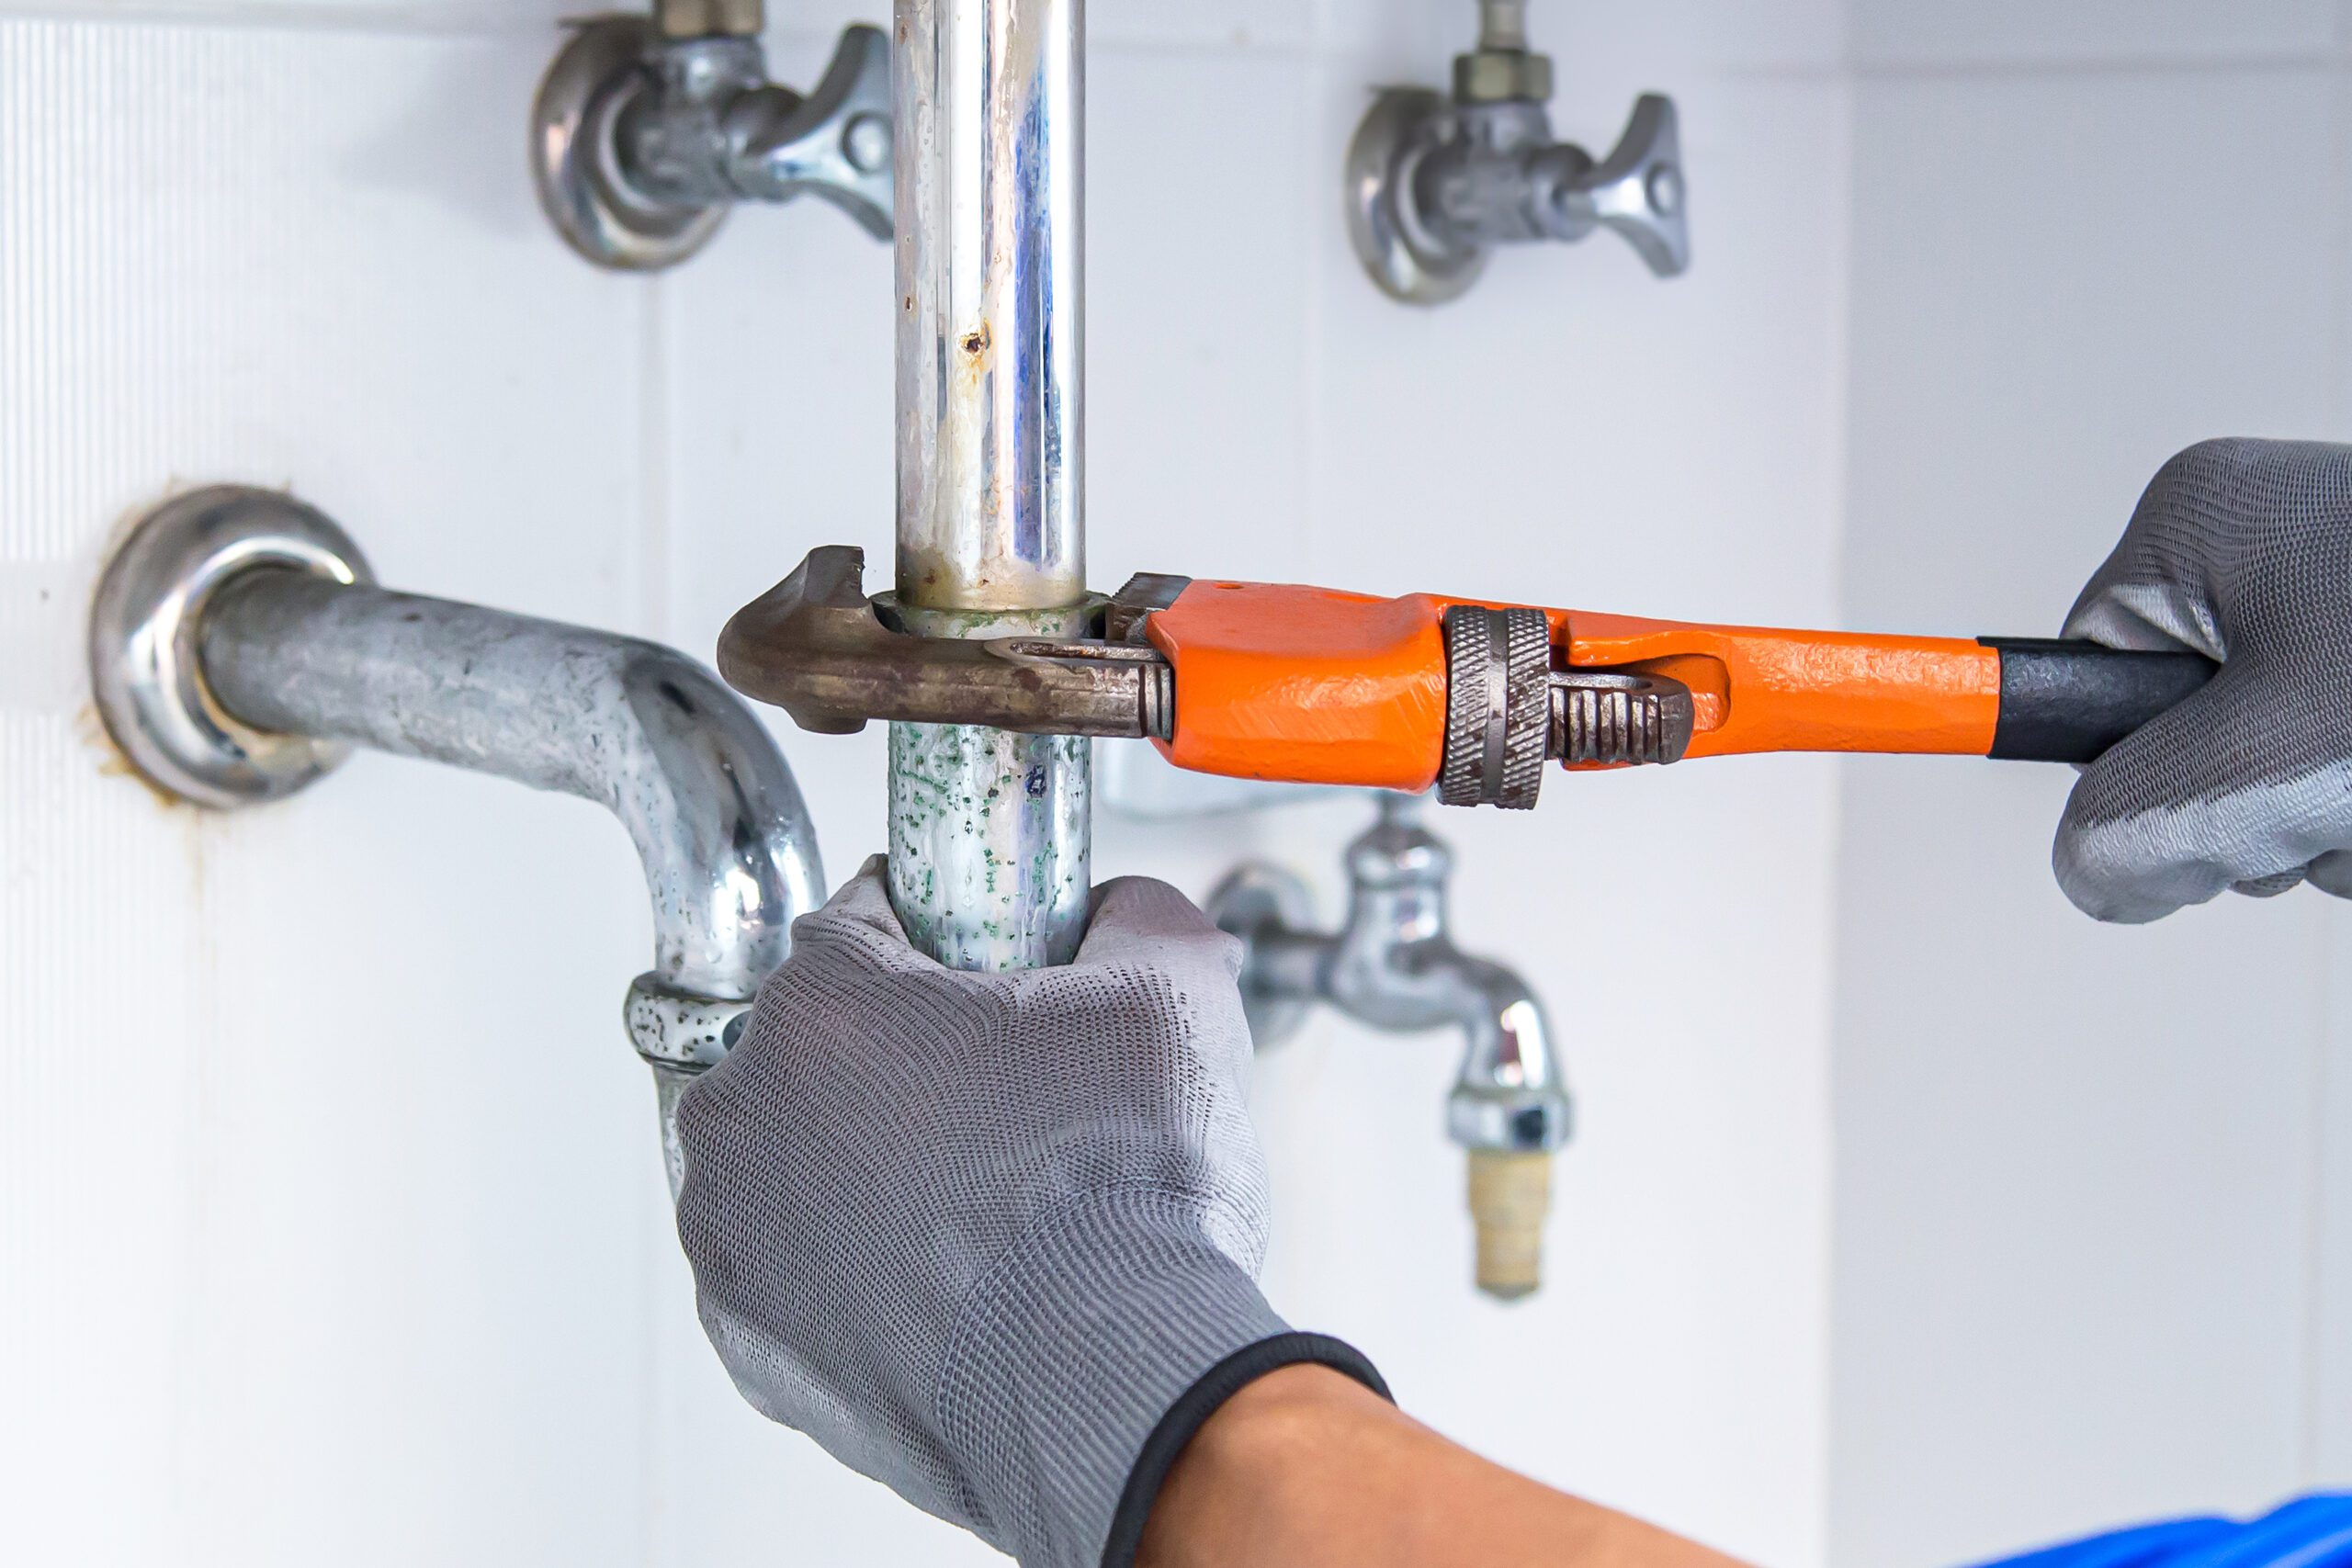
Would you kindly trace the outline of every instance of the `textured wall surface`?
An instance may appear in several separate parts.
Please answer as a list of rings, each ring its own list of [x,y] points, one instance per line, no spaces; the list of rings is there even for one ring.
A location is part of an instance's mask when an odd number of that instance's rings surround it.
[[[626,840],[591,807],[372,757],[293,804],[229,820],[164,806],[110,767],[85,713],[77,641],[87,591],[112,528],[176,487],[220,479],[287,484],[349,525],[392,584],[653,635],[707,654],[725,615],[820,542],[888,543],[891,501],[888,255],[824,209],[745,213],[696,265],[657,282],[597,276],[545,231],[525,179],[523,114],[555,39],[555,0],[64,4],[0,5],[0,1558],[74,1563],[934,1563],[987,1556],[741,1408],[698,1337],[658,1181],[648,1091],[616,1021],[649,929]],[[1374,83],[1436,79],[1470,25],[1467,0],[1094,0],[1091,237],[1094,576],[1155,569],[1502,592],[1668,613],[1818,620],[1837,610],[1847,96],[1833,0],[1551,6],[1565,130],[1605,143],[1641,87],[1671,88],[1684,102],[1702,259],[1687,284],[1659,288],[1616,243],[1506,259],[1467,303],[1428,316],[1386,305],[1354,274],[1337,212],[1340,152]],[[1836,771],[1801,759],[1561,785],[1534,821],[1458,819],[1463,937],[1527,968],[1552,997],[1581,1101],[1546,1296],[1513,1312],[1470,1292],[1458,1161],[1440,1132],[1453,1042],[1374,1038],[1325,1021],[1266,1066],[1261,1096],[1283,1215],[1270,1288],[1297,1321],[1356,1336],[1420,1414],[1510,1461],[1777,1563],[1818,1562],[1826,1532],[1829,968]],[[1103,824],[1102,872],[1154,871],[1202,894],[1238,858],[1267,853],[1311,873],[1336,905],[1338,849],[1369,814],[1342,800],[1202,825]],[[837,875],[880,841],[876,744],[789,738]],[[778,71],[804,82],[861,5],[775,3]]]
[[[1924,762],[1852,764],[1846,772],[1838,909],[1833,1561],[1859,1568],[1919,1567],[2166,1511],[2259,1508],[2295,1487],[2352,1484],[2352,919],[2311,892],[2263,906],[2234,898],[2143,931],[2098,929],[2069,909],[2046,874],[2048,838],[2070,782],[2059,770],[1956,768]],[[2327,0],[1945,6],[1865,0],[1856,4],[1849,476],[1845,613],[1851,623],[1964,633],[2052,631],[2165,457],[2213,434],[2347,438],[2352,293],[2352,38]]]

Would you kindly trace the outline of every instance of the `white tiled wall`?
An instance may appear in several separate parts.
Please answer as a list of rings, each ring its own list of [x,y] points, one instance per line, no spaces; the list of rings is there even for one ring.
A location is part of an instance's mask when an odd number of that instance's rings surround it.
[[[2352,919],[2309,892],[2265,906],[2236,899],[2139,931],[2097,929],[2068,909],[2046,873],[2048,838],[2070,781],[2062,771],[1871,762],[1846,769],[1838,908],[1837,1275],[1831,1555],[1839,1563],[1924,1568],[2034,1538],[2174,1511],[2260,1508],[2292,1488],[2352,1481],[2352,1134],[2344,1085],[2352,1079]],[[2310,2],[1929,6],[1868,0],[1856,4],[1850,452],[1844,609],[1854,625],[2046,636],[2113,541],[2151,473],[2176,448],[2219,433],[2346,439],[2350,88],[2334,6]]]
[[[546,232],[525,181],[522,116],[564,10],[546,0],[0,5],[0,1559],[82,1562],[933,1563],[986,1556],[741,1408],[698,1337],[651,1156],[649,1096],[613,1018],[648,931],[626,842],[593,808],[375,758],[291,805],[229,820],[165,807],[108,769],[82,706],[81,608],[110,529],[173,487],[222,479],[288,483],[347,523],[394,584],[710,646],[724,617],[819,542],[889,540],[888,254],[824,209],[743,213],[694,265],[657,281],[599,276]],[[1507,1461],[1775,1563],[1923,1563],[2122,1513],[2264,1496],[2352,1467],[2351,1150],[2352,929],[2314,900],[2212,911],[2155,932],[2099,932],[2062,909],[2041,861],[2063,776],[1779,758],[1559,784],[1533,820],[1454,815],[1464,939],[1527,968],[1550,996],[1580,1100],[1546,1296],[1509,1311],[1469,1292],[1457,1161],[1438,1130],[1453,1043],[1375,1038],[1325,1018],[1263,1066],[1259,1103],[1278,1177],[1277,1304],[1364,1343],[1418,1413]],[[1697,199],[1698,270],[1662,288],[1615,243],[1503,258],[1468,301],[1420,315],[1374,296],[1345,251],[1334,171],[1372,85],[1438,75],[1469,24],[1469,0],[1094,0],[1091,164],[1091,536],[1099,581],[1141,568],[1477,591],[1692,616],[2030,632],[2051,624],[2163,454],[2216,428],[2325,434],[2344,424],[2345,125],[2335,6],[2314,3],[1923,6],[1898,0],[1547,0],[1537,19],[1561,58],[1563,129],[1604,142],[1645,86],[1679,98]],[[1204,825],[1102,824],[1101,866],[1207,887],[1253,853],[1308,870],[1336,904],[1338,851],[1365,812],[1330,801]],[[877,741],[788,739],[837,875],[879,844]],[[775,0],[779,73],[806,80],[863,2]]]
[[[725,615],[821,541],[887,547],[891,512],[888,255],[825,209],[744,213],[695,265],[655,282],[597,276],[546,232],[526,187],[520,130],[560,6],[183,2],[0,8],[0,955],[13,1012],[0,1065],[0,1558],[78,1562],[933,1563],[986,1556],[741,1407],[699,1338],[657,1181],[647,1091],[614,1018],[647,934],[626,842],[593,808],[373,757],[291,805],[227,821],[165,807],[108,769],[81,707],[81,610],[109,529],[173,487],[222,479],[288,483],[351,526],[391,583],[652,634],[707,653]],[[1825,617],[1836,610],[1846,110],[1832,2],[1557,7],[1568,128],[1606,141],[1644,85],[1679,93],[1699,182],[1702,270],[1663,288],[1618,244],[1506,260],[1468,303],[1424,317],[1375,298],[1344,250],[1335,171],[1371,85],[1442,73],[1471,8],[1416,0],[1096,0],[1091,11],[1091,497],[1097,579],[1140,568],[1510,591],[1667,611]],[[1529,968],[1553,997],[1582,1102],[1546,1297],[1508,1312],[1468,1290],[1458,1161],[1440,1131],[1453,1042],[1376,1039],[1325,1021],[1266,1067],[1260,1100],[1282,1187],[1272,1292],[1295,1319],[1358,1337],[1420,1414],[1508,1460],[1776,1562],[1818,1562],[1826,1530],[1826,1112],[1833,770],[1799,760],[1568,789],[1534,822],[1458,821],[1464,938]],[[1205,826],[1102,825],[1102,872],[1155,871],[1201,893],[1245,854],[1275,854],[1337,892],[1337,850],[1366,813],[1346,801]],[[876,743],[788,739],[837,874],[879,843]],[[777,3],[779,71],[805,79],[864,5]]]

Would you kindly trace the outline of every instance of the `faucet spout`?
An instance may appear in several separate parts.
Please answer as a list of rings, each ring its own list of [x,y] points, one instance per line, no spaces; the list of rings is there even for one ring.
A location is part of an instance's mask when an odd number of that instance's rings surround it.
[[[1449,1130],[1465,1148],[1529,1153],[1556,1150],[1568,1135],[1568,1103],[1544,1010],[1531,986],[1511,968],[1464,952],[1453,943],[1448,892],[1453,856],[1444,841],[1420,825],[1419,798],[1391,795],[1381,799],[1379,820],[1346,852],[1352,892],[1348,922],[1335,941],[1328,998],[1351,1017],[1385,1032],[1413,1032],[1453,1026],[1465,1037],[1464,1057],[1449,1108]]]
[[[1275,1043],[1265,1024],[1291,1022],[1305,1004],[1322,999],[1373,1030],[1400,1034],[1455,1028],[1464,1038],[1464,1060],[1447,1105],[1448,1132],[1470,1156],[1470,1198],[1478,1234],[1480,1287],[1508,1300],[1531,1293],[1541,1281],[1541,1233],[1548,1213],[1551,1158],[1571,1134],[1571,1104],[1544,1007],[1531,986],[1508,965],[1464,953],[1452,940],[1448,893],[1453,856],[1444,841],[1420,825],[1419,798],[1384,794],[1378,819],[1345,853],[1351,892],[1347,921],[1337,934],[1303,930],[1303,895],[1284,892],[1278,874],[1258,867],[1236,874],[1212,901],[1212,915],[1248,947],[1242,982],[1262,1046]]]

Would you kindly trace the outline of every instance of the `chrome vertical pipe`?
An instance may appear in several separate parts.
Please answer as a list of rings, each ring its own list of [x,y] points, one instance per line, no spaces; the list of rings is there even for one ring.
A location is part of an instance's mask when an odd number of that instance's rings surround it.
[[[1083,543],[1082,140],[1083,0],[896,0],[898,370],[897,612],[910,631],[967,637],[1080,631],[1087,615]],[[1083,740],[1018,736],[965,727],[894,726],[889,808],[893,901],[915,942],[954,967],[1024,968],[1069,960],[1083,930],[1090,877],[1090,755]]]
[[[899,464],[898,589],[905,604],[938,609],[1024,611],[1068,607],[1083,596],[1081,0],[898,0],[896,46]]]

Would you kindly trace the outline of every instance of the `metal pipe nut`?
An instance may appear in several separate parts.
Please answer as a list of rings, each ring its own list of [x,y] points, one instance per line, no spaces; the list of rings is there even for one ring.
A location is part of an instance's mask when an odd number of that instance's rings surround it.
[[[1483,50],[1457,57],[1454,63],[1455,101],[1465,106],[1520,102],[1544,103],[1552,97],[1555,85],[1554,63],[1548,55],[1518,50]]]
[[[679,39],[720,36],[754,38],[765,29],[763,0],[659,0],[656,9],[659,29],[665,38]]]

